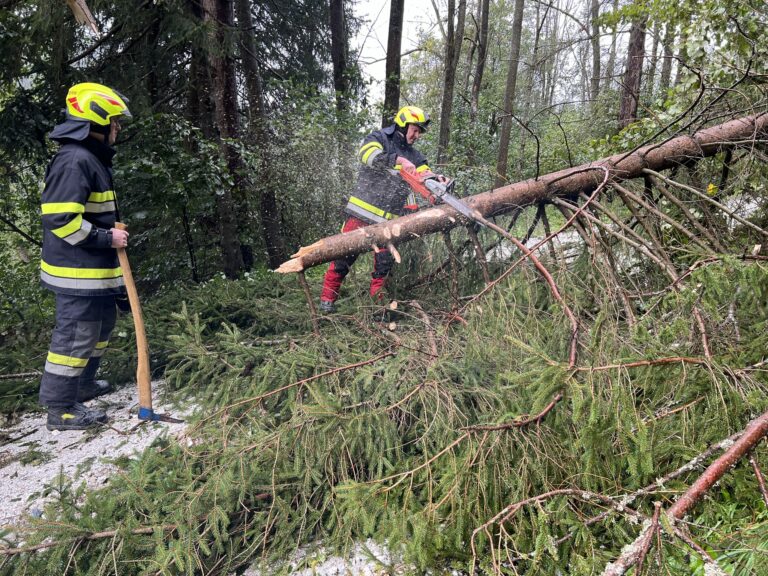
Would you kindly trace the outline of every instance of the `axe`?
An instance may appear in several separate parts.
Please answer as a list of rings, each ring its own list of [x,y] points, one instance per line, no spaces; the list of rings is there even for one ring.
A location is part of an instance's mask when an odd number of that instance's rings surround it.
[[[148,342],[138,295],[125,248],[117,248],[117,253],[125,284],[130,305],[135,328],[138,360],[137,369],[137,381],[139,397],[139,409],[138,416],[139,420],[179,423],[184,422],[167,414],[155,413],[152,406],[150,369]],[[126,230],[126,225],[120,222],[115,222],[115,229]]]

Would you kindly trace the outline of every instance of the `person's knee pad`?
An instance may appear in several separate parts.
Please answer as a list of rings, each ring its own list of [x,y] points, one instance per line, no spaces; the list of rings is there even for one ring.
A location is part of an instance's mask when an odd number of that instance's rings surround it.
[[[350,267],[346,260],[334,260],[333,263],[333,271],[337,274],[343,278],[349,273]]]
[[[382,251],[374,255],[374,271],[372,275],[373,278],[383,278],[389,275],[394,264],[394,258],[390,251]]]

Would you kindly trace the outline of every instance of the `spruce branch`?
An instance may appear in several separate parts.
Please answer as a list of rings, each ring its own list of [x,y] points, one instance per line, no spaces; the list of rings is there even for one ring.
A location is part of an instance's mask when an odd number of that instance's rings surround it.
[[[5,556],[10,556],[43,550],[58,546],[67,543],[71,543],[76,546],[83,541],[94,541],[108,538],[112,538],[120,534],[121,530],[114,529],[91,533],[78,536],[65,540],[54,540],[26,547],[8,548],[0,548],[0,555]],[[151,535],[158,531],[169,532],[177,530],[178,524],[164,524],[166,525],[142,527],[133,529],[128,533],[135,535]]]
[[[755,457],[751,454],[749,461],[753,468],[765,506],[768,508],[768,489],[767,491],[763,475]]]
[[[574,370],[580,372],[594,372],[618,369],[620,370],[630,368],[655,366],[682,363],[680,364],[708,365],[709,363],[706,359],[691,357],[668,357],[649,360],[645,360],[599,366],[576,367]]]
[[[497,525],[503,530],[503,524],[507,522],[522,508],[530,504],[537,504],[558,496],[565,496],[591,504],[599,504],[636,520],[646,521],[650,525],[648,519],[640,512],[627,507],[624,503],[604,495],[590,491],[573,488],[557,489],[522,500],[516,502],[507,506],[486,522],[473,530],[470,542],[470,546],[472,553],[472,565],[471,574],[475,574],[475,567],[478,557],[476,539],[481,532],[486,534],[488,540],[493,541],[493,536],[490,531],[490,526]]]
[[[522,415],[516,421],[495,425],[476,425],[464,427],[461,429],[471,432],[479,432],[502,431],[525,427],[531,424],[540,424],[543,419],[555,406],[563,397],[563,393],[557,393],[554,397],[541,412],[531,417],[527,415]]]
[[[739,216],[734,212],[713,198],[693,187],[672,180],[653,170],[645,168],[643,172],[660,179],[668,184],[690,192],[701,199],[715,206],[732,218],[742,224],[768,238],[768,231]]]
[[[666,512],[666,516],[673,522],[681,519],[726,472],[768,434],[768,413],[767,411],[747,425],[740,437],[728,448],[724,454],[715,460],[693,484],[675,502]],[[634,542],[626,546],[619,557],[605,567],[602,576],[622,576],[631,568],[636,565],[641,555],[645,534],[641,533]]]
[[[312,381],[334,374],[372,364],[396,354],[396,350],[389,350],[370,359],[355,363],[331,369],[321,373],[299,380],[257,396],[243,399],[225,406],[211,415],[201,420],[202,423],[212,420],[234,408],[247,404],[257,403],[269,397],[276,395],[293,388],[300,387]]]

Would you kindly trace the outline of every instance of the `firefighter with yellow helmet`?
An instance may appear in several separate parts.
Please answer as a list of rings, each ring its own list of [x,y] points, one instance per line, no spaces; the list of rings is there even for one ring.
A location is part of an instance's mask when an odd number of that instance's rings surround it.
[[[405,171],[425,177],[433,175],[426,158],[414,145],[428,128],[430,121],[429,115],[417,106],[404,106],[396,114],[392,125],[369,134],[363,141],[358,153],[359,167],[357,183],[344,209],[347,218],[342,228],[342,234],[368,225],[384,222],[418,209],[411,189],[399,175],[399,171]],[[357,256],[353,255],[332,262],[325,275],[320,302],[320,310],[327,313],[335,311],[335,304],[342,284]],[[394,260],[392,255],[387,249],[380,249],[374,256],[374,265],[370,286],[370,296],[379,299],[387,277],[391,271]]]
[[[105,412],[84,406],[83,402],[110,391],[109,383],[94,379],[116,321],[116,305],[125,306],[125,288],[115,249],[127,246],[128,232],[113,227],[118,219],[117,201],[112,178],[113,146],[120,130],[120,119],[131,117],[126,98],[111,88],[95,83],[81,83],[71,87],[66,96],[66,120],[54,128],[49,137],[61,145],[46,169],[42,203],[43,245],[41,261],[41,284],[55,293],[56,302],[56,322],[40,386],[40,403],[48,408],[47,428],[51,430],[78,430],[97,426],[107,420]]]

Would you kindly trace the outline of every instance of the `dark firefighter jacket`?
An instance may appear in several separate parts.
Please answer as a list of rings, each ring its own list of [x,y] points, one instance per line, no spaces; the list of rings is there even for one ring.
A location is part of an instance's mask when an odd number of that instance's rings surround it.
[[[57,293],[81,296],[100,296],[123,294],[125,290],[116,250],[111,247],[111,236],[108,232],[113,228],[117,218],[116,198],[114,193],[111,168],[114,149],[91,138],[80,141],[56,137],[55,130],[51,137],[62,144],[46,170],[45,185],[42,195],[43,246],[41,264],[41,281],[43,286]]]
[[[399,175],[400,165],[396,163],[396,157],[402,156],[414,164],[419,173],[430,170],[424,155],[416,149],[408,144],[404,135],[393,125],[373,132],[364,139],[358,154],[361,165],[356,186],[345,208],[346,213],[369,223],[379,223],[404,214],[406,206],[412,193],[411,189]]]

